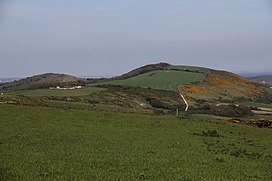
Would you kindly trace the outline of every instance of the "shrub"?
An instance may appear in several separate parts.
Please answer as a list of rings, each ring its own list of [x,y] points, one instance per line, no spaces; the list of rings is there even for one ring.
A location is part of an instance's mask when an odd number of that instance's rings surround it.
[[[252,112],[250,107],[242,105],[238,105],[240,106],[237,106],[235,110],[238,116],[242,117],[243,116],[252,116],[253,114],[253,112]]]
[[[150,103],[151,106],[155,108],[159,108],[169,110],[176,110],[176,108],[179,108],[183,106],[181,105],[171,105],[167,103],[161,101],[155,98],[146,98],[146,101]]]
[[[204,105],[203,108],[207,113],[209,113],[220,116],[233,117],[237,117],[252,116],[253,114],[253,113],[250,108],[251,107],[240,105],[239,106],[233,105]]]

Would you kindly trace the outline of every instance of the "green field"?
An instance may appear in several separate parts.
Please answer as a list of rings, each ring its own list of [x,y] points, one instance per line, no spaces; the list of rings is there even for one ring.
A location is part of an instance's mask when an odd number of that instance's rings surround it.
[[[124,114],[113,112],[97,112],[82,110],[39,107],[0,105],[0,180],[135,180],[143,179],[150,180],[272,180],[271,164],[272,158],[271,130],[233,124],[229,124],[215,118],[185,117],[179,119],[172,116],[156,116],[140,114]]]
[[[166,70],[157,70],[159,71],[155,71],[139,75],[128,79],[122,80],[118,80],[100,83],[100,85],[102,84],[121,85],[138,86],[147,88],[149,87],[155,89],[167,90],[171,90],[176,91],[178,86],[181,85],[185,84],[192,83],[203,80],[204,79],[206,75],[203,73],[190,72],[186,71]]]
[[[104,90],[106,89],[94,87],[83,87],[82,89],[68,90],[59,90],[53,89],[55,90],[45,89],[25,90],[19,91],[14,91],[5,93],[5,95],[12,96],[21,95],[33,97],[51,96],[83,96],[88,95],[95,92]]]

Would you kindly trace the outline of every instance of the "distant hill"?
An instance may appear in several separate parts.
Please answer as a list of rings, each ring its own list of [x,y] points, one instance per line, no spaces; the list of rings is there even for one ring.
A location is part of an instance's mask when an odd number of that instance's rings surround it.
[[[230,72],[209,69],[200,67],[186,66],[175,66],[163,63],[141,67],[121,76],[110,79],[105,79],[101,82],[93,85],[124,85],[148,88],[175,91],[184,94],[191,103],[196,104],[203,102],[231,102],[238,99],[251,100],[263,99],[266,95],[264,87],[263,87],[255,82]]]
[[[12,82],[16,80],[20,80],[20,78],[0,78],[0,83],[3,83]]]
[[[259,71],[253,72],[255,71],[251,71],[249,72],[236,72],[236,74],[237,74],[244,77],[249,78],[253,77],[266,76],[272,76],[272,71]]]
[[[249,77],[250,80],[253,80],[259,83],[264,84],[272,85],[272,75],[263,75],[265,76],[261,76]]]
[[[191,105],[201,105],[204,103],[228,103],[239,102],[239,100],[247,101],[258,100],[262,102],[272,99],[271,97],[268,97],[267,90],[264,86],[254,81],[245,78],[231,72],[215,70],[201,67],[187,66],[176,66],[165,63],[159,63],[157,64],[152,64],[141,67],[124,74],[123,75],[110,78],[86,79],[78,78],[70,75],[49,73],[30,77],[9,83],[0,84],[0,90],[4,91],[11,90],[25,90],[46,88],[60,86],[88,85],[93,86],[101,86],[105,85],[106,87],[119,85],[124,86],[129,86],[143,88],[149,88],[144,90],[153,89],[168,91],[172,91],[184,95]]]
[[[46,88],[58,86],[65,86],[80,85],[85,83],[87,81],[84,79],[79,78],[69,75],[62,74],[46,73],[48,74],[43,74],[30,77],[16,81],[0,85],[0,90],[6,91],[9,90],[20,90],[33,89]]]

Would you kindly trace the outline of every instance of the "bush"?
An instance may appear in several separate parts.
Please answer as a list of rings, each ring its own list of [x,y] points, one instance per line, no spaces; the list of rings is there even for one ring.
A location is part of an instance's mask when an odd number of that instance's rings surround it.
[[[163,102],[158,99],[154,98],[147,98],[145,99],[148,103],[149,102],[150,105],[155,108],[158,108],[167,110],[176,111],[177,108],[181,110],[184,109],[184,105],[180,104],[171,104]]]
[[[242,105],[238,105],[240,106],[236,106],[238,107],[235,109],[237,114],[240,116],[250,116],[254,115],[253,112],[252,112],[250,107]]]
[[[155,98],[147,98],[146,101],[148,101],[152,107],[156,108],[160,108],[170,110],[176,109],[175,107],[166,103],[162,102],[159,100]]]
[[[218,105],[220,106],[212,105],[204,105],[203,109],[208,113],[209,113],[220,116],[233,117],[237,117],[252,116],[253,114],[253,113],[250,108],[250,107],[245,106],[241,105],[238,106],[234,105]]]

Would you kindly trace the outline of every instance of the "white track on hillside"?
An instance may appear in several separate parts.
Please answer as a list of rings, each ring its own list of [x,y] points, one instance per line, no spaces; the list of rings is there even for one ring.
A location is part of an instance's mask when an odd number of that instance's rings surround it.
[[[189,108],[189,104],[188,103],[182,94],[180,94],[181,98],[182,98],[186,105],[185,112],[187,112]]]

